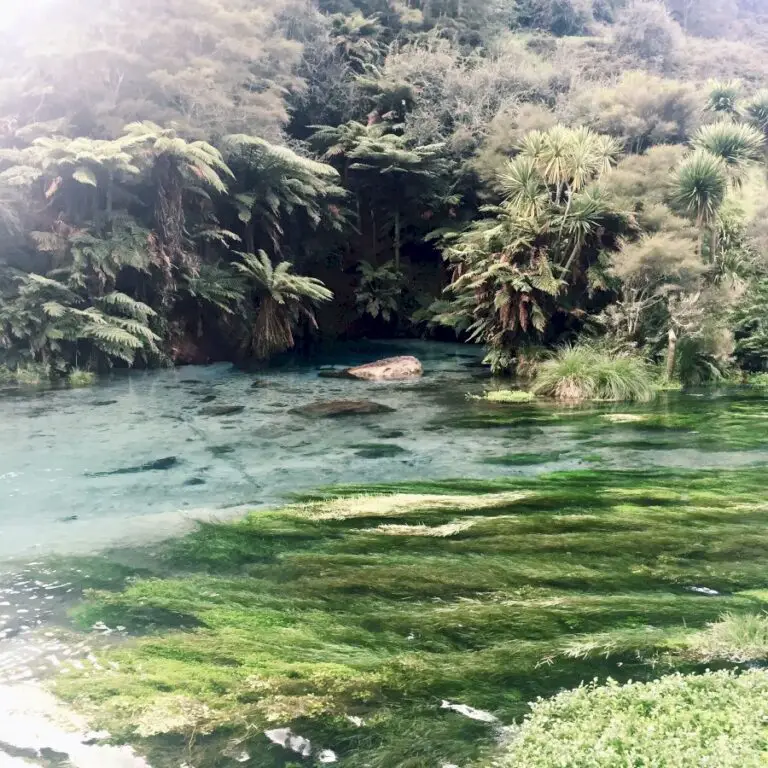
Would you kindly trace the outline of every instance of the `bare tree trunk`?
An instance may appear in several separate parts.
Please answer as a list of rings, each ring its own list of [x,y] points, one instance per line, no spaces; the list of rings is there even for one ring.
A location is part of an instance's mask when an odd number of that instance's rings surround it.
[[[114,182],[113,173],[111,170],[108,177],[106,197],[106,210],[107,216],[109,221],[111,221],[113,210],[113,190]]]
[[[671,326],[668,332],[668,344],[666,366],[666,379],[671,381],[674,374],[677,340],[677,336],[673,328]]]
[[[396,208],[395,213],[395,238],[394,245],[395,265],[395,269],[399,271],[401,260],[401,225],[399,208]]]
[[[697,248],[699,257],[703,260],[703,252],[704,230],[704,224],[703,217],[699,214],[697,217],[697,228],[698,232],[697,243]]]
[[[255,248],[254,229],[253,220],[251,220],[246,224],[245,231],[245,240],[246,252],[250,254],[255,254]]]
[[[371,264],[375,264],[377,253],[377,234],[375,212],[372,206],[370,210],[371,220],[371,227],[372,231],[371,235],[372,239],[372,243]]]

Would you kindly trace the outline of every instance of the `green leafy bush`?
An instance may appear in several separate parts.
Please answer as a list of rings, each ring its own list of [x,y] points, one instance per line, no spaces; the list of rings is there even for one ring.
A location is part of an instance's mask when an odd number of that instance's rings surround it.
[[[652,373],[645,361],[637,355],[629,352],[612,355],[590,344],[582,343],[562,347],[553,357],[540,365],[532,389],[532,393],[550,396],[563,401],[578,402],[588,400],[621,401],[648,401],[653,397],[654,389]]]
[[[757,373],[750,376],[747,381],[750,386],[764,388],[768,388],[768,372],[761,373]]]
[[[620,766],[663,766],[667,768],[688,768],[707,765],[723,768],[765,765],[766,721],[768,714],[768,672],[753,670],[740,675],[728,671],[708,672],[700,676],[671,675],[649,683],[629,683],[623,686],[610,679],[605,686],[590,685],[562,693],[551,699],[537,701],[504,756],[494,764],[495,768],[560,768],[565,766],[597,768],[616,768]]]

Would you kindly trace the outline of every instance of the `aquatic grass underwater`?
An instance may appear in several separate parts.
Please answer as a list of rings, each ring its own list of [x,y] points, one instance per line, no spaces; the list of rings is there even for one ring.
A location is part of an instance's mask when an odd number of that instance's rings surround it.
[[[579,441],[582,446],[589,443],[611,448],[633,450],[669,450],[692,449],[700,451],[768,451],[768,411],[763,390],[742,388],[725,388],[720,392],[683,393],[675,392],[660,393],[651,403],[596,403],[556,405],[544,400],[508,407],[486,403],[481,400],[469,401],[463,412],[447,414],[434,421],[433,428],[444,428],[473,430],[498,428],[508,430],[521,439],[549,434],[552,428],[560,429],[565,437]]]
[[[756,470],[582,470],[532,478],[432,481],[339,487],[308,496],[283,509],[256,512],[238,523],[209,525],[156,551],[151,568],[90,593],[72,617],[83,631],[99,622],[126,627],[132,639],[101,654],[98,664],[56,678],[55,689],[118,739],[137,743],[155,766],[235,766],[245,753],[250,767],[315,765],[322,750],[333,750],[342,768],[432,768],[443,765],[488,766],[495,758],[504,727],[522,718],[535,696],[547,697],[595,678],[646,680],[674,670],[690,671],[733,664],[732,630],[712,630],[721,617],[759,616],[768,605],[765,560],[768,549],[768,503],[764,498],[764,471]],[[263,731],[285,727],[312,741],[314,758],[304,758],[268,740]],[[446,701],[491,713],[497,720],[485,723],[442,705]],[[752,622],[750,658],[766,653]]]

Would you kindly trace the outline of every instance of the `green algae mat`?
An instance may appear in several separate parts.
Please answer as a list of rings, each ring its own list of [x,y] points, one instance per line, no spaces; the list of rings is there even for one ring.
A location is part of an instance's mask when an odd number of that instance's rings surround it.
[[[702,651],[708,626],[726,614],[759,614],[768,604],[768,512],[764,469],[648,471],[585,470],[530,478],[448,481],[337,488],[232,524],[210,525],[153,553],[140,570],[121,569],[99,576],[101,588],[88,593],[72,618],[83,631],[95,625],[125,628],[129,638],[97,654],[82,670],[56,678],[55,690],[118,740],[136,744],[154,767],[313,766],[334,762],[346,768],[466,768],[492,765],[509,726],[520,720],[536,697],[547,697],[594,679],[650,680],[668,672],[739,666],[726,651]]]

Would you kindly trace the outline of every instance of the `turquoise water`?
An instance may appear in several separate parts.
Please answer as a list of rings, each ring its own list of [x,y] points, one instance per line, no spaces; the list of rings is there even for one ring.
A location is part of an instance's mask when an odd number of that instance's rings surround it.
[[[741,387],[663,394],[649,404],[592,404],[568,408],[549,402],[510,406],[466,398],[510,383],[491,380],[480,364],[480,352],[468,346],[410,342],[346,346],[311,362],[291,362],[251,374],[226,365],[116,374],[87,389],[0,393],[0,702],[17,697],[14,687],[97,667],[99,649],[132,638],[130,622],[94,623],[87,633],[71,635],[70,610],[80,602],[85,588],[131,584],[125,577],[137,567],[156,572],[156,541],[181,535],[199,520],[226,520],[326,486],[351,483],[375,492],[375,485],[403,481],[435,481],[448,478],[483,479],[585,469],[631,469],[625,484],[665,482],[654,470],[757,467],[768,463],[768,400],[762,390]],[[413,382],[371,383],[325,377],[322,370],[404,353],[415,354],[424,362],[425,377]],[[309,418],[293,411],[312,402],[336,399],[368,400],[392,408],[391,412],[331,419]],[[494,559],[498,541],[512,551],[519,545],[524,568],[527,548],[502,527],[494,536],[477,539]],[[590,518],[590,495],[573,499],[566,495],[552,510]],[[709,589],[711,575],[694,556],[685,589]],[[564,476],[579,490],[580,479],[617,476],[588,473]],[[454,540],[430,539],[428,545],[450,554]],[[561,562],[543,557],[535,572]],[[600,504],[609,503],[614,491],[608,482]],[[37,713],[31,727],[35,730],[49,716]],[[7,756],[0,732],[0,766]],[[415,553],[418,537],[401,556]],[[485,704],[473,691],[469,703]],[[396,601],[396,610],[407,610],[407,602]],[[370,541],[355,556],[365,557]],[[418,557],[406,566],[418,570]],[[335,532],[328,546],[338,547]],[[439,571],[448,579],[453,569]],[[460,557],[454,567],[467,566]]]
[[[662,466],[684,467],[741,466],[768,459],[768,448],[760,439],[767,410],[761,393],[670,395],[648,406],[565,409],[550,406],[512,407],[469,402],[465,396],[500,384],[489,381],[479,366],[479,351],[467,346],[418,342],[350,346],[314,363],[291,364],[257,373],[245,373],[228,364],[117,374],[89,388],[0,396],[0,562],[50,554],[94,552],[109,546],[138,544],[179,533],[198,519],[222,519],[240,514],[242,508],[274,504],[294,493],[332,484],[455,477],[485,477],[578,468],[598,461],[613,467]],[[371,383],[320,377],[320,370],[329,364],[348,365],[400,353],[417,354],[426,366],[423,380],[404,383]],[[390,414],[311,420],[290,410],[316,400],[367,399],[396,409]],[[683,425],[608,422],[603,414],[619,411],[686,416]],[[241,406],[241,412],[228,415],[205,415],[206,407]]]

